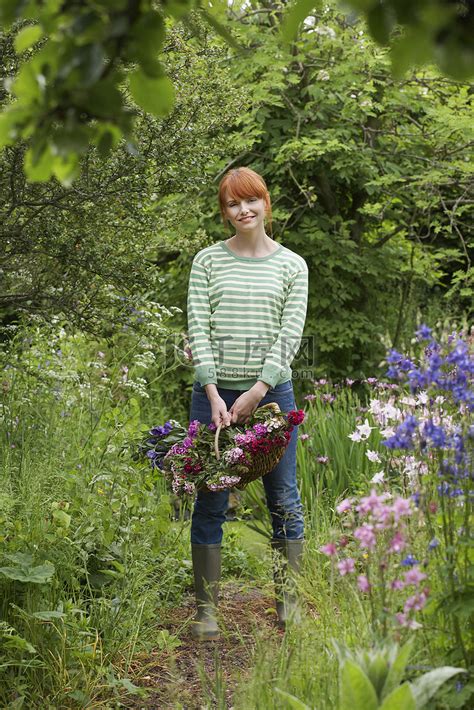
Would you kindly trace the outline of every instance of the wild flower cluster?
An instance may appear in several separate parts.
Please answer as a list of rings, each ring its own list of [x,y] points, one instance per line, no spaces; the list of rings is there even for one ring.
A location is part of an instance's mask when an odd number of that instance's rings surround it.
[[[420,570],[420,562],[411,554],[406,554],[409,548],[407,520],[417,513],[411,500],[388,492],[377,493],[373,488],[369,495],[356,499],[349,498],[342,501],[336,508],[337,513],[342,516],[342,524],[346,532],[336,543],[330,542],[320,547],[321,552],[331,558],[340,576],[352,578],[359,591],[368,597],[372,612],[372,621],[375,628],[379,622],[386,628],[389,623],[412,629],[420,628],[421,624],[415,619],[415,614],[422,610],[428,598],[429,589],[422,584],[428,576]]]
[[[186,430],[177,422],[171,420],[160,426],[152,428],[142,445],[142,452],[146,447],[146,454],[153,466],[162,469],[171,482],[173,492],[178,495],[193,495],[199,489],[204,487],[211,491],[224,490],[239,485],[243,476],[252,468],[257,457],[268,454],[275,449],[283,449],[288,446],[293,428],[304,420],[304,410],[289,411],[287,414],[263,407],[257,409],[246,428],[234,426],[221,429],[219,440],[219,459],[215,451],[215,424],[207,425],[193,419]]]

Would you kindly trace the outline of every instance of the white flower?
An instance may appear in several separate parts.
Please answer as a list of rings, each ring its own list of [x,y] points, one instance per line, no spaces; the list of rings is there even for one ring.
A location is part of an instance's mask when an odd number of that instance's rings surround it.
[[[356,431],[349,435],[348,434],[348,438],[355,442],[360,442],[362,439],[361,435],[359,431]]]
[[[316,76],[317,80],[322,81],[327,81],[331,78],[330,77],[329,73],[325,70],[320,70]]]
[[[367,417],[364,422],[364,424],[360,425],[357,426],[357,430],[358,430],[362,438],[365,439],[369,438],[372,428],[375,428],[369,425]]]
[[[421,405],[426,405],[428,402],[428,394],[425,392],[420,392],[418,395],[417,399],[417,403]]]
[[[381,462],[378,452],[370,450],[369,449],[366,453],[367,458],[372,462]]]
[[[371,401],[370,399],[370,404],[369,409],[370,413],[375,414],[379,414],[382,410],[382,406],[380,400],[376,399],[372,399]]]
[[[383,413],[387,419],[394,419],[398,420],[401,419],[402,413],[400,409],[396,407],[389,403],[388,403],[384,406],[383,411]]]
[[[410,397],[404,397],[400,399],[400,402],[408,406],[416,406],[417,402],[417,400],[412,396],[408,396]]]
[[[378,472],[372,477],[371,482],[375,484],[379,484],[384,482],[384,471],[382,470]]]

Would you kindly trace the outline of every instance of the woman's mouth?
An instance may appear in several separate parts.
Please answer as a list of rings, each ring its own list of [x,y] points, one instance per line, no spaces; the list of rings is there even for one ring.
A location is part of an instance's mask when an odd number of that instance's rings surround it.
[[[248,222],[252,220],[253,218],[253,216],[246,216],[248,217],[241,218],[240,222],[241,221],[244,222]]]

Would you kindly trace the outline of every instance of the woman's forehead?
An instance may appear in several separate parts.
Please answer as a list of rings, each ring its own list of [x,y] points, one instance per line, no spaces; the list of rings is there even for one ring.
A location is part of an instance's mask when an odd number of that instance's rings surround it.
[[[227,202],[233,200],[243,199],[247,199],[253,197],[261,198],[264,196],[257,190],[251,192],[237,189],[233,190],[227,189],[224,194],[224,201]]]

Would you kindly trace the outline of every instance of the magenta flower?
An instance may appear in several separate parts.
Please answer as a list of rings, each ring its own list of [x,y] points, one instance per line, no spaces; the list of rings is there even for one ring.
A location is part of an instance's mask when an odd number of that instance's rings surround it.
[[[355,560],[352,558],[347,558],[340,561],[337,565],[340,575],[344,576],[355,571]]]
[[[264,435],[268,433],[267,427],[263,424],[262,423],[258,423],[253,426],[253,428],[254,432],[258,435]]]
[[[361,548],[366,548],[371,550],[375,548],[376,543],[376,539],[373,530],[373,526],[369,524],[365,524],[358,528],[354,532],[354,537],[359,540]]]
[[[360,591],[367,593],[370,589],[371,586],[366,575],[359,575],[357,578],[357,585]]]
[[[341,514],[350,510],[352,505],[353,499],[349,498],[345,498],[340,504],[336,506],[336,512],[340,514]]]
[[[325,555],[330,557],[336,555],[337,551],[336,545],[333,543],[329,543],[320,547],[319,550]]]
[[[419,571],[418,567],[414,567],[405,572],[404,579],[405,585],[411,585],[418,586],[421,581],[427,578],[427,575]]]

